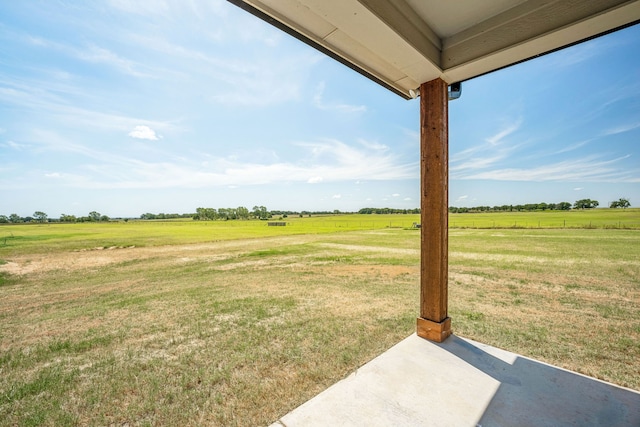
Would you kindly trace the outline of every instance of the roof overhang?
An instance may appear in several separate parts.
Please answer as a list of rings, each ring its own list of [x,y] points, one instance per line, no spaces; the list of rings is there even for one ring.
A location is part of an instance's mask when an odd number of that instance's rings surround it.
[[[640,0],[391,0],[228,0],[314,47],[406,98],[423,83],[438,78],[450,83],[462,81],[542,55],[636,23],[640,22]]]

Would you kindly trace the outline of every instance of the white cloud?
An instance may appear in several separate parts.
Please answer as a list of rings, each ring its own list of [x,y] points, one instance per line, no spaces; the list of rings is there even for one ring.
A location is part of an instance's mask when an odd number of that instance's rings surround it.
[[[401,195],[397,193],[395,193],[391,195],[393,196],[391,197],[398,197]]]
[[[342,198],[342,195],[340,194],[336,194],[332,196],[332,199],[338,199]]]
[[[413,199],[409,197],[406,197],[402,200],[406,201],[410,201]]]
[[[128,135],[133,138],[151,140],[157,140],[159,139],[154,130],[147,126],[143,125],[137,125]]]
[[[469,196],[467,195],[461,195],[463,196],[459,196],[456,200],[456,202],[460,202],[465,200],[468,199]]]
[[[374,141],[370,141],[360,138],[356,141],[360,144],[366,148],[372,150],[382,151],[386,151],[389,150],[389,147],[383,144]]]
[[[323,178],[320,176],[316,176],[308,179],[307,182],[308,183],[314,184],[319,183],[323,181]]]
[[[576,191],[580,191],[584,188],[580,187],[577,187],[572,190]]]

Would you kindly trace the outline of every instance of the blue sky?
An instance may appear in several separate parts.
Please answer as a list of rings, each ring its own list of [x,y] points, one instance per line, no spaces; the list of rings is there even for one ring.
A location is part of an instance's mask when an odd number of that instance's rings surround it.
[[[223,0],[93,1],[42,1],[1,2],[0,20],[0,214],[28,216],[38,209],[55,218],[64,213],[83,216],[94,210],[113,217],[138,216],[145,212],[194,212],[197,207],[229,207],[263,205],[270,209],[355,211],[363,207],[419,207],[419,100],[406,101]],[[599,200],[601,207],[621,197],[630,198],[632,206],[640,206],[640,25],[463,83],[463,97],[450,103],[450,206],[468,206],[570,201],[586,198]]]

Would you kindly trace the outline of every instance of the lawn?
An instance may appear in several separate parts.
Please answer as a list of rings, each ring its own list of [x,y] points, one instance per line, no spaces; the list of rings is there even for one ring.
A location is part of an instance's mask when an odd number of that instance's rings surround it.
[[[552,210],[529,212],[496,212],[474,213],[458,213],[449,215],[449,228],[602,228],[625,229],[640,229],[640,209],[636,208],[628,209],[606,209],[577,210],[563,211]]]
[[[410,227],[416,218],[393,215],[389,219],[359,216],[291,219],[289,227],[269,227],[260,221],[207,223],[179,222],[12,226],[6,245],[0,247],[0,425],[267,425],[413,332],[418,311],[420,233]],[[628,387],[640,390],[640,229],[489,229],[457,228],[450,231],[450,313],[455,333]]]

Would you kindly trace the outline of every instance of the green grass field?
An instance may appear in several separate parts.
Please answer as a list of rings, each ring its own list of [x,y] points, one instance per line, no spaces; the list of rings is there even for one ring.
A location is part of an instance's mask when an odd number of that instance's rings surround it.
[[[606,209],[584,210],[557,211],[519,212],[471,213],[449,214],[449,228],[598,228],[627,229],[640,229],[640,209],[636,208],[629,209]]]
[[[267,425],[415,331],[418,310],[420,242],[419,232],[411,227],[417,216],[347,216],[289,219],[287,227],[269,227],[263,222],[146,222],[2,226],[0,232],[0,278],[0,426],[132,425]],[[455,333],[640,391],[640,230],[621,227],[577,228],[451,228],[449,305]],[[632,212],[602,210],[612,214],[604,220],[624,222],[618,214]]]
[[[189,220],[153,221],[140,221],[66,224],[60,223],[36,224],[0,224],[0,258],[6,254],[37,253],[44,251],[89,249],[99,247],[152,246],[197,243],[272,236],[333,233],[351,230],[367,230],[391,228],[410,228],[415,223],[420,223],[420,215],[354,215],[295,217],[272,220],[287,222],[286,227],[269,227],[266,221],[195,221]],[[640,229],[640,209],[599,209],[583,211],[549,211],[529,213],[517,212],[449,214],[449,228],[585,228]]]

